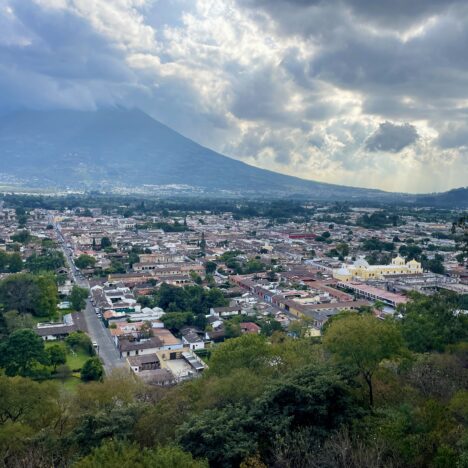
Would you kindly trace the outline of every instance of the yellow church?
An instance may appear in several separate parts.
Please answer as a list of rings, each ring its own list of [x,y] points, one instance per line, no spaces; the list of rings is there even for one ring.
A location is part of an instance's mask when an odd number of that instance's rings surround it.
[[[381,279],[385,276],[392,275],[407,275],[422,274],[423,270],[420,262],[418,262],[414,259],[407,262],[400,256],[392,259],[391,264],[387,265],[371,265],[362,257],[355,261],[353,265],[348,265],[344,264],[339,268],[333,270],[333,277],[340,281],[346,282],[355,279],[364,280]]]

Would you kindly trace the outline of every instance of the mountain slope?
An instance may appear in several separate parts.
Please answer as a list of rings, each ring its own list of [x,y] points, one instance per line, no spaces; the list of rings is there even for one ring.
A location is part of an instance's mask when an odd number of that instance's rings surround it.
[[[183,184],[201,188],[207,191],[228,191],[242,193],[272,193],[313,195],[318,198],[334,198],[386,196],[385,192],[345,187],[304,180],[253,167],[210,150],[186,138],[138,110],[107,109],[94,112],[68,111],[23,111],[0,118],[0,172],[4,175],[16,177],[30,185],[50,187],[94,188],[109,189],[120,187],[135,188],[147,185]]]

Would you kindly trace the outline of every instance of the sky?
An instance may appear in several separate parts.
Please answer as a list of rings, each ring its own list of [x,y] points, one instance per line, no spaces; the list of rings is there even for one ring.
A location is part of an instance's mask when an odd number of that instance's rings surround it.
[[[174,129],[208,147],[249,164],[287,174],[325,182],[409,192],[433,192],[468,185],[468,1],[462,0],[61,0],[0,0],[0,113],[22,109],[72,109],[89,110],[110,106],[137,107]]]

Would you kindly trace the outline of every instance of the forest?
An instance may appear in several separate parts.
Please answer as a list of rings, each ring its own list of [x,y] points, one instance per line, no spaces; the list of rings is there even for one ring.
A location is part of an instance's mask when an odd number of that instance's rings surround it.
[[[265,467],[468,467],[468,373],[467,316],[460,312],[467,299],[453,294],[437,294],[431,297],[413,294],[412,300],[400,309],[398,319],[379,320],[369,312],[341,313],[327,323],[321,338],[308,338],[306,325],[293,337],[282,331],[267,335],[245,335],[225,341],[213,349],[207,362],[209,367],[200,378],[169,388],[145,386],[125,370],[118,370],[96,381],[84,382],[71,390],[60,382],[27,377],[27,369],[1,362],[6,372],[0,376],[0,458],[4,466],[19,467],[75,466],[80,467]]]

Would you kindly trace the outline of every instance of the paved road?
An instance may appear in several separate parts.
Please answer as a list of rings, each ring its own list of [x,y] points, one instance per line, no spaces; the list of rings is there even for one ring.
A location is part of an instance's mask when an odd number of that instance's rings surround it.
[[[87,331],[93,342],[98,345],[98,353],[103,361],[105,369],[107,373],[117,367],[122,367],[124,362],[114,344],[108,330],[97,316],[93,307],[89,299],[86,301],[86,307],[82,313],[86,324]],[[72,255],[69,249],[66,245],[65,240],[60,230],[60,225],[57,223],[55,227],[57,238],[61,246],[67,262],[69,266],[73,280],[78,286],[89,289],[89,283],[87,280],[75,266]]]
[[[87,300],[86,308],[83,312],[88,329],[88,333],[93,341],[99,345],[98,354],[103,360],[106,372],[108,372],[117,367],[122,367],[124,364],[124,360],[120,358],[119,353],[113,342],[108,330],[103,324],[103,323],[97,316],[90,300]]]

